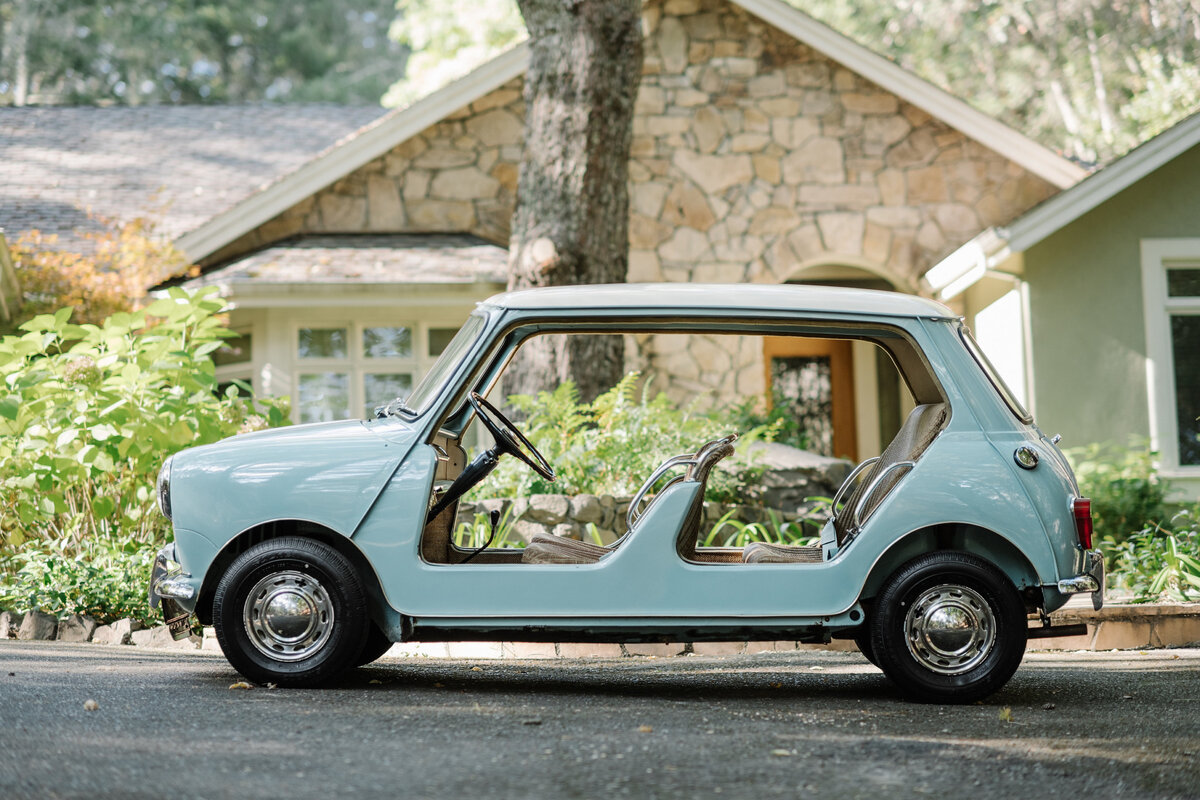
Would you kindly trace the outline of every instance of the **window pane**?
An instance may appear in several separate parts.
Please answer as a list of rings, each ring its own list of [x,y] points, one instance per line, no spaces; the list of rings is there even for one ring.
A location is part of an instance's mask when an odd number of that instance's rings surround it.
[[[363,353],[366,358],[411,357],[412,353],[412,336],[410,328],[400,327],[368,327],[363,330]]]
[[[412,376],[408,374],[394,374],[368,373],[363,375],[364,385],[364,410],[367,417],[373,416],[375,408],[387,404],[397,397],[407,397],[412,387]]]
[[[217,366],[232,364],[245,363],[252,360],[252,335],[247,332],[225,340],[222,346],[212,353],[213,362]]]
[[[349,417],[349,376],[345,373],[329,372],[301,375],[299,380],[298,404],[301,423],[339,420]]]
[[[1200,297],[1200,268],[1193,268],[1189,269],[1167,269],[1168,297]]]
[[[348,353],[347,346],[347,330],[343,328],[300,328],[298,342],[298,353],[300,358],[346,358]]]
[[[457,333],[459,328],[430,328],[429,333],[429,356],[439,356]]]
[[[1200,465],[1200,424],[1197,420],[1200,415],[1200,316],[1172,316],[1171,321],[1174,371],[1178,428],[1179,460],[1180,465]]]

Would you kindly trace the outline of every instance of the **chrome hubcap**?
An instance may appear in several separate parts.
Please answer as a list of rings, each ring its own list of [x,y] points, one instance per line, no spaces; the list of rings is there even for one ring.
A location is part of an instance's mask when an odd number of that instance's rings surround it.
[[[244,608],[244,624],[251,644],[263,654],[280,661],[297,661],[313,655],[325,645],[333,628],[334,612],[327,592],[313,577],[296,571],[284,571],[269,575],[258,582],[248,596]]]
[[[989,605],[980,594],[968,587],[955,585],[942,585],[927,590],[919,596],[906,615],[904,632],[909,652],[923,667],[940,674],[953,675],[964,673],[978,666],[987,656],[995,643],[996,635],[995,618]]]

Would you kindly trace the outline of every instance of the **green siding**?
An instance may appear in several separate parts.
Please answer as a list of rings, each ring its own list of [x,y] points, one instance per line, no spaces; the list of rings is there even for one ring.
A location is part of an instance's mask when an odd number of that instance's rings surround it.
[[[1045,431],[1062,433],[1065,447],[1108,441],[1125,444],[1132,438],[1150,436],[1145,365],[1146,351],[1141,278],[1140,241],[1145,238],[1200,237],[1200,150],[1199,146],[1161,168],[1025,252],[1025,275],[1030,287],[1035,404],[1038,423]]]

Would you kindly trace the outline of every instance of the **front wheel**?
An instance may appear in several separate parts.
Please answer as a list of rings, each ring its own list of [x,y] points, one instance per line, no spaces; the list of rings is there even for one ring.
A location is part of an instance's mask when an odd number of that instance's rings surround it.
[[[1009,680],[1021,662],[1028,637],[1025,608],[1012,582],[990,563],[969,553],[935,552],[913,560],[890,577],[879,594],[871,621],[871,649],[880,668],[910,698],[924,703],[971,703],[996,692]]]
[[[222,577],[214,594],[213,621],[219,644],[233,667],[252,681],[291,687],[310,687],[326,683],[353,666],[365,647],[370,623],[363,586],[353,566],[339,552],[321,542],[297,537],[285,537],[261,542],[237,557]]]

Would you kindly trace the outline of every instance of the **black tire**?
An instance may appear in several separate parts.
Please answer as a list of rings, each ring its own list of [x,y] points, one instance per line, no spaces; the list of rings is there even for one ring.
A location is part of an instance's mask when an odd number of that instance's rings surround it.
[[[873,665],[877,667],[880,666],[874,652],[871,641],[871,627],[869,622],[862,624],[854,636],[854,641],[863,656]]]
[[[355,662],[355,666],[364,666],[375,661],[384,655],[394,644],[378,626],[372,622],[369,626],[368,634],[362,650]]]
[[[251,681],[289,687],[313,687],[325,684],[354,666],[367,640],[370,623],[362,581],[348,560],[330,546],[306,538],[285,537],[258,543],[237,558],[220,579],[213,600],[213,619],[219,645],[234,668]]]
[[[967,703],[982,699],[1000,689],[1011,677],[1022,660],[1027,639],[1027,622],[1025,608],[1013,584],[992,563],[970,554],[958,552],[934,552],[913,560],[889,577],[878,597],[870,623],[871,647],[880,667],[910,700],[933,703]]]

